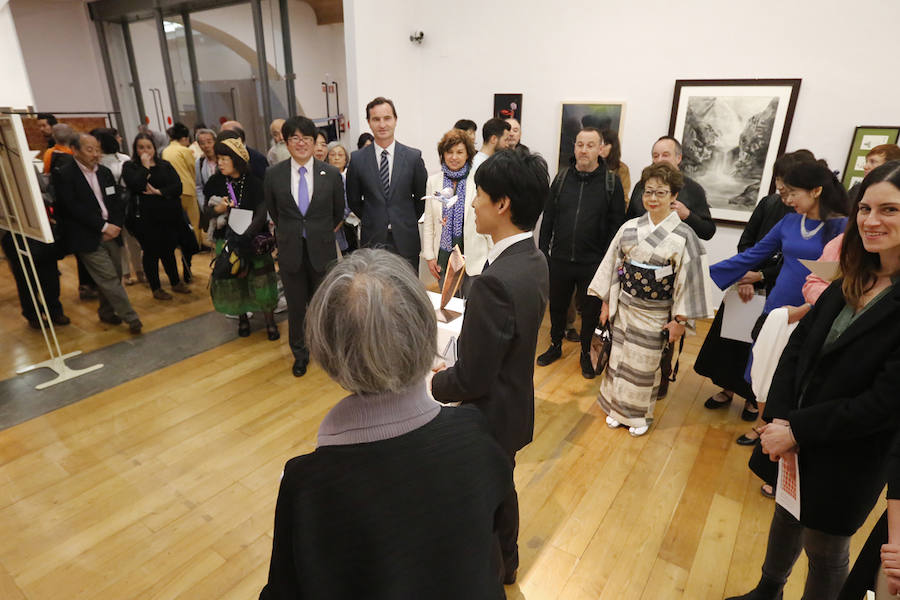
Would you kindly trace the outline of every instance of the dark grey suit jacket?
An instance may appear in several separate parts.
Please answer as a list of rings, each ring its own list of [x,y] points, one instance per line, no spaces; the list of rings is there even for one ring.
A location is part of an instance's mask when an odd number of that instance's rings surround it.
[[[390,197],[385,199],[377,164],[374,143],[352,153],[347,172],[347,199],[349,207],[361,220],[361,243],[366,246],[383,245],[387,240],[389,223],[398,252],[405,257],[417,256],[421,249],[418,221],[424,211],[424,197],[427,174],[420,150],[396,142],[391,176]]]
[[[106,222],[122,228],[124,222],[125,206],[119,194],[115,179],[107,167],[99,165],[96,173],[108,214],[108,218],[104,221],[99,204],[90,185],[75,160],[70,160],[51,174],[56,196],[56,217],[59,224],[59,232],[66,249],[75,252],[92,252],[98,248],[102,240],[102,228]],[[114,239],[120,246],[123,240],[119,236]]]
[[[306,243],[311,265],[316,271],[325,271],[328,265],[337,258],[334,229],[343,219],[344,207],[344,194],[342,177],[336,168],[314,158],[313,169],[313,194],[305,217],[300,211],[291,192],[291,160],[286,160],[268,168],[264,182],[264,193],[266,206],[276,227],[275,231],[280,268],[285,272],[298,272],[303,266],[303,244]],[[306,238],[302,237],[305,226]]]
[[[474,404],[486,415],[492,433],[507,453],[511,455],[532,441],[534,425],[534,391],[533,378],[538,331],[543,318],[548,299],[549,279],[547,262],[532,240],[526,239],[510,246],[474,280],[466,305],[462,330],[458,344],[458,359],[455,366],[434,375],[431,393],[441,402],[461,401]]]

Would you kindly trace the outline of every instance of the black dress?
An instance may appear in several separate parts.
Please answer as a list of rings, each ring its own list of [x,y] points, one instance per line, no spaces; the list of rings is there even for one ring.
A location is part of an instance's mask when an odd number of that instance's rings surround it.
[[[734,391],[738,396],[755,403],[755,396],[749,383],[744,377],[751,349],[751,344],[721,337],[721,329],[724,312],[721,304],[695,362],[694,369],[700,375],[711,379],[713,383],[724,389]],[[738,252],[742,252],[754,245],[766,235],[772,227],[793,210],[784,204],[778,194],[772,194],[760,201],[750,218],[738,243]],[[754,286],[758,289],[764,289],[767,294],[775,282],[782,264],[781,253],[771,256],[761,269],[764,279]]]

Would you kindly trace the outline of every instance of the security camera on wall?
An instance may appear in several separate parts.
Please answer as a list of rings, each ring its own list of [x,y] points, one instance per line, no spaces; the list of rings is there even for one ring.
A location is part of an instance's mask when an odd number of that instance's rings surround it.
[[[425,35],[423,31],[413,31],[409,37],[410,42],[421,45],[424,39],[424,35]]]

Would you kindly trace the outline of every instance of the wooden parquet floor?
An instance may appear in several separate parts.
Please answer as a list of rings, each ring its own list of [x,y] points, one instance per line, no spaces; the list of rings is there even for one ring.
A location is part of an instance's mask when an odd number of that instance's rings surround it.
[[[275,498],[282,465],[290,457],[313,450],[318,422],[344,394],[316,365],[299,381],[291,376],[287,342],[272,343],[259,335],[240,339],[4,431],[0,431],[0,592],[2,600],[87,599],[255,599],[267,576]],[[536,371],[536,426],[534,442],[517,456],[516,480],[521,506],[519,583],[506,589],[510,599],[717,599],[749,590],[758,578],[774,503],[758,494],[759,482],[745,467],[750,451],[733,443],[744,428],[737,403],[727,411],[707,411],[701,404],[716,389],[690,368],[703,337],[693,337],[686,343],[678,381],[657,408],[658,419],[647,436],[632,439],[625,430],[609,430],[595,402],[598,382],[581,378],[576,344],[565,343],[563,360]],[[6,343],[0,371],[7,378],[15,366],[44,359],[39,338],[19,316],[10,275],[0,273],[0,331]],[[126,338],[126,330],[98,325],[91,305],[74,301],[74,264],[63,264],[65,306],[74,322],[60,340],[90,350]],[[165,306],[150,299],[148,288],[128,288],[145,324],[153,329],[211,309],[200,272],[194,294]],[[798,599],[807,568],[801,557],[784,597]],[[884,505],[854,539],[854,557]],[[548,324],[545,320],[539,351],[548,343]]]

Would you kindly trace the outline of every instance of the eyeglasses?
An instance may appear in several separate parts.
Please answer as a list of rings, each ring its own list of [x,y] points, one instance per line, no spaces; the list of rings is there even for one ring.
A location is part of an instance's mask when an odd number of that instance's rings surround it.
[[[648,198],[654,195],[657,199],[661,200],[667,197],[671,192],[671,190],[667,189],[650,190],[646,189],[643,192],[643,197]]]
[[[313,145],[315,142],[315,138],[308,136],[302,136],[294,135],[287,138],[287,141],[292,144],[298,144],[302,142],[306,145]]]

